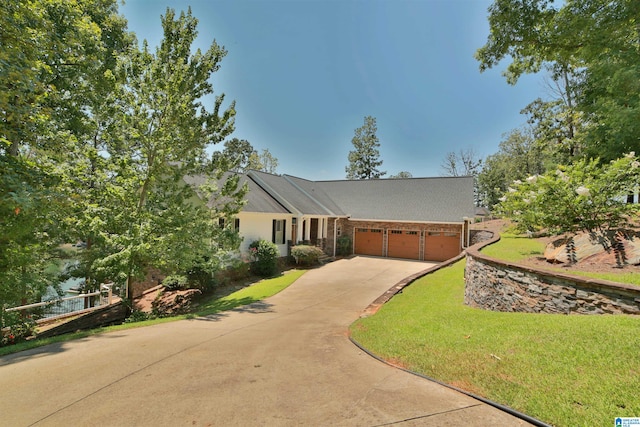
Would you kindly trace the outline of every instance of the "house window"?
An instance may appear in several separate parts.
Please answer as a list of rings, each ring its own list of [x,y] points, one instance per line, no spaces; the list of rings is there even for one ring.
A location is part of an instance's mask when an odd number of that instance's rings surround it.
[[[240,220],[239,218],[235,218],[234,221],[234,230],[235,232],[239,232],[240,224]],[[218,222],[219,226],[219,228],[224,229],[225,227],[225,218],[219,218]]]
[[[272,242],[276,244],[282,244],[286,243],[285,240],[285,236],[286,220],[273,220],[272,237]]]

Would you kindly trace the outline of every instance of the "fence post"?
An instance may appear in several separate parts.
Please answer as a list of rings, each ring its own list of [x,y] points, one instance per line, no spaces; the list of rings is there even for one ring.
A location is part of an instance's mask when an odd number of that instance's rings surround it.
[[[105,283],[101,284],[101,290],[106,290],[107,292],[107,305],[111,305],[113,301],[113,287],[114,283],[112,282],[107,282],[109,283]]]

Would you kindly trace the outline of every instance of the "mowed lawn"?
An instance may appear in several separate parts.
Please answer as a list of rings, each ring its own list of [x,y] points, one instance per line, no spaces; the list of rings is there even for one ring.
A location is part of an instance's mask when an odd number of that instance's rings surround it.
[[[351,326],[352,337],[363,346],[384,359],[408,369],[479,395],[556,426],[613,426],[615,417],[640,417],[640,317],[622,315],[592,316],[513,313],[498,313],[468,307],[463,304],[464,290],[464,259],[452,266],[444,268],[415,282],[385,305],[373,316],[359,320]]]

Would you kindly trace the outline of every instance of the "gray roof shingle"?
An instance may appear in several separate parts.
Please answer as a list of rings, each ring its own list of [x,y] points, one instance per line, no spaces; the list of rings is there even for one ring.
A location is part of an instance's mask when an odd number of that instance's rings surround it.
[[[242,211],[247,212],[272,213],[291,213],[295,215],[315,215],[335,217],[348,217],[354,220],[366,220],[420,222],[461,222],[466,218],[473,218],[475,213],[474,200],[474,177],[448,177],[393,179],[316,181],[312,181],[288,175],[277,175],[256,171],[251,171],[241,176],[241,184],[246,182],[249,188],[246,198],[247,202]],[[205,177],[186,177],[185,181],[197,186],[206,182]],[[207,205],[215,203],[211,199]]]
[[[461,222],[466,218],[474,218],[474,208],[473,177],[439,177],[433,178],[386,179],[342,181],[326,181],[316,182],[319,186],[351,219],[428,222]]]
[[[292,213],[283,206],[246,175],[241,174],[239,184],[240,187],[246,183],[248,186],[248,192],[245,198],[246,202],[241,211],[257,213]],[[201,198],[202,196],[199,190],[201,186],[209,184],[209,178],[202,175],[196,176],[188,176],[184,178],[186,183],[193,186]],[[217,204],[222,204],[226,200],[218,200],[219,195],[214,192],[207,203],[207,206],[212,207]],[[225,181],[229,178],[230,174],[224,174],[220,180],[214,180],[214,184],[220,189]]]

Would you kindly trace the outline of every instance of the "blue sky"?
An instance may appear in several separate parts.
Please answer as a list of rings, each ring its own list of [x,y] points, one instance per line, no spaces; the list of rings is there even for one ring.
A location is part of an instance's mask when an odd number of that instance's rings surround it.
[[[236,100],[236,130],[232,136],[249,141],[257,150],[268,149],[279,161],[278,172],[315,180],[343,179],[354,130],[363,125],[365,116],[370,115],[377,119],[382,167],[389,175],[408,170],[415,177],[441,176],[441,163],[448,152],[472,149],[482,158],[497,151],[503,134],[526,123],[519,111],[535,98],[546,95],[540,76],[525,76],[513,87],[500,75],[506,64],[481,74],[473,53],[485,43],[489,30],[487,19],[488,0],[371,0],[367,1],[273,0],[129,0],[120,9],[141,42],[145,38],[153,48],[162,38],[160,18],[168,6],[178,13],[190,7],[199,21],[196,47],[206,49],[214,39],[229,52],[212,78],[216,94],[224,93],[226,101]]]

